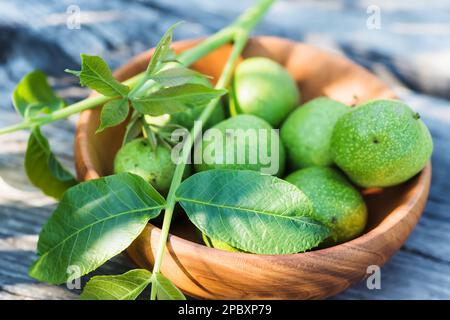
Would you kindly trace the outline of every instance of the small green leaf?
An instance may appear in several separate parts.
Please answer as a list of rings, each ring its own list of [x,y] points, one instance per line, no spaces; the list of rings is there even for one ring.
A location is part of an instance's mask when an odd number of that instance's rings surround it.
[[[115,126],[125,121],[128,115],[129,111],[129,102],[127,97],[124,98],[114,99],[106,103],[102,108],[100,119],[100,125],[96,132],[98,133],[109,127]]]
[[[195,174],[183,182],[176,192],[176,197],[186,212],[190,220],[204,233],[210,237],[224,242],[236,248],[249,252],[263,254],[287,254],[300,252],[313,248],[330,235],[330,230],[322,224],[311,218],[313,214],[312,204],[300,189],[285,181],[275,177],[263,175],[256,171],[236,170],[211,170]]]
[[[67,69],[63,70],[67,73],[71,74],[77,77],[80,77],[81,73],[81,71]]]
[[[156,150],[157,144],[157,138],[155,132],[147,125],[143,126],[143,127],[146,137],[149,142],[152,149],[152,150]]]
[[[157,296],[158,300],[186,300],[186,298],[182,292],[167,278],[160,273],[155,274],[155,282],[152,284],[157,286]]]
[[[39,128],[37,127],[33,129],[29,138],[25,158],[25,169],[29,180],[46,194],[55,198],[59,198],[66,189],[78,183],[73,176],[61,165],[51,151],[48,141],[42,134]],[[31,119],[41,113],[50,113],[65,107],[64,101],[55,95],[50,86],[44,73],[40,71],[33,71],[26,75],[19,83],[16,87],[13,93],[13,103],[18,113],[27,119]]]
[[[142,131],[143,121],[142,117],[138,112],[134,111],[129,123],[128,122],[122,143],[123,144],[125,144],[131,141],[140,135]]]
[[[84,288],[80,296],[80,300],[135,300],[145,289],[150,283],[152,274],[150,271],[143,269],[136,269],[127,272],[121,275],[95,276],[91,278]]]
[[[166,88],[159,90],[147,97],[143,98],[136,98],[132,100],[133,107],[141,113],[153,116],[159,116],[165,114],[171,114],[183,111],[193,105],[203,105],[213,99],[223,95],[228,91],[214,89],[209,87],[197,84],[184,84],[184,85]]]
[[[161,84],[162,86],[169,87],[179,86],[187,83],[196,78],[205,78],[207,77],[198,72],[184,67],[171,67],[173,68],[164,69],[158,72],[149,78]]]
[[[150,75],[157,70],[158,65],[165,60],[173,60],[175,57],[173,53],[170,48],[173,36],[174,29],[182,22],[178,22],[170,27],[163,36],[158,43],[155,49],[151,59],[147,67],[146,74]]]
[[[33,71],[23,77],[14,90],[12,98],[15,109],[22,117],[31,117],[41,112],[49,113],[64,107],[64,101],[55,95],[48,82],[46,75],[40,71]]]
[[[48,141],[42,134],[39,128],[37,127],[32,130],[29,138],[25,158],[25,169],[28,177],[31,183],[43,191],[43,193],[53,197],[59,199],[64,192],[69,188],[78,183],[71,173],[64,168],[51,151]]]
[[[120,83],[114,78],[110,69],[104,60],[98,56],[90,56],[85,54],[81,54],[82,63],[82,67],[81,71],[66,70],[66,72],[79,76],[81,85],[86,86],[96,91],[105,96],[112,97],[120,96],[125,97],[129,91],[129,87]]]
[[[152,186],[139,176],[129,173],[122,173],[81,183],[71,188],[65,192],[58,206],[41,231],[38,243],[38,251],[39,257],[30,268],[29,275],[39,280],[55,284],[64,283],[69,278],[68,267],[74,266],[78,268],[80,277],[96,269],[108,260],[126,249],[131,243],[142,231],[150,219],[155,218],[163,207],[165,200]]]
[[[163,63],[174,63],[181,64],[181,62],[177,59],[177,55],[175,51],[173,49],[169,48],[167,52],[165,54],[160,61]],[[178,23],[183,23],[181,22],[180,22]]]
[[[137,98],[132,100],[132,104],[135,109],[140,112],[147,115],[156,116],[160,116],[164,114],[172,114],[184,111],[188,109],[187,105],[181,102],[176,100],[172,101],[169,99],[163,101],[159,101],[148,99],[143,99]]]

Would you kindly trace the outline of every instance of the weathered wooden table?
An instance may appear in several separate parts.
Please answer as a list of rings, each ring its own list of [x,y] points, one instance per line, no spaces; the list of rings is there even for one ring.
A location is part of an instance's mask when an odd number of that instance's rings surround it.
[[[450,42],[442,40],[449,38],[450,5],[443,0],[406,2],[370,1],[371,7],[364,1],[336,1],[280,1],[256,30],[257,34],[279,35],[308,42],[325,49],[346,55],[369,68],[392,86],[401,98],[418,111],[431,130],[435,146],[433,157],[433,178],[429,201],[422,219],[406,244],[381,271],[381,290],[369,290],[364,281],[334,298],[345,299],[450,299],[450,180],[447,176],[450,168],[450,102],[444,98],[450,98]],[[80,0],[66,1],[48,0],[44,2],[12,0],[0,4],[0,127],[19,122],[19,118],[13,111],[9,97],[16,82],[28,71],[38,68],[48,73],[60,94],[70,101],[86,97],[87,91],[78,87],[74,79],[62,73],[65,68],[78,68],[80,52],[101,55],[114,67],[123,63],[133,55],[153,46],[166,28],[177,20],[187,21],[176,33],[177,39],[207,35],[226,24],[253,1],[242,0],[232,5],[226,0],[209,1],[205,0],[146,0],[130,2],[124,0],[98,1]],[[27,139],[27,131],[0,137],[0,299],[75,299],[80,291],[38,283],[27,276],[27,268],[34,259],[37,236],[42,225],[55,207],[55,202],[29,185],[23,171],[22,162]],[[73,132],[76,117],[44,128],[54,149],[63,162],[72,167]],[[99,273],[121,273],[132,266],[126,257],[118,257],[100,269]],[[380,30],[369,21],[380,10]],[[78,21],[82,24],[80,30],[66,27]],[[81,13],[80,21],[73,15],[79,8]]]

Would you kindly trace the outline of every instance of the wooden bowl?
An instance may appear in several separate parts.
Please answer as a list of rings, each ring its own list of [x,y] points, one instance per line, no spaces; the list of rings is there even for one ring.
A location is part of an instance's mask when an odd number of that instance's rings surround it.
[[[199,298],[234,299],[317,299],[335,295],[367,276],[367,268],[371,265],[383,265],[404,242],[415,226],[424,208],[430,185],[431,165],[428,165],[422,172],[408,182],[396,187],[382,190],[368,190],[364,192],[369,210],[369,222],[365,233],[354,240],[329,248],[299,254],[281,255],[261,255],[242,253],[233,253],[205,247],[190,223],[182,218],[173,223],[161,271],[187,294]],[[250,40],[242,57],[265,56],[283,64],[296,81],[301,92],[303,102],[318,96],[325,95],[348,104],[352,104],[375,98],[391,98],[395,95],[376,77],[361,67],[340,56],[329,54],[307,45],[273,37],[257,37]],[[114,155],[120,146],[124,132],[124,126],[115,127],[96,135],[95,131],[99,123],[100,108],[83,112],[78,123],[75,148],[77,173],[80,180],[92,179],[112,173]],[[144,231],[127,251],[132,260],[141,267],[151,269],[159,242],[160,229],[149,223]],[[215,51],[196,63],[194,68],[217,79],[230,52],[231,45],[227,45]],[[117,79],[124,80],[144,70],[152,52],[148,51],[136,57],[115,72]],[[175,50],[182,51],[202,41],[198,39],[174,43]]]

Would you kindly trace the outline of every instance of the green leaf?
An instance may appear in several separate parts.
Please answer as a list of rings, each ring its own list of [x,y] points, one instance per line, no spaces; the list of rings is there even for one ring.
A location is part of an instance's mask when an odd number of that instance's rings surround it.
[[[186,212],[189,218],[203,233],[212,238],[223,241],[238,249],[249,252],[263,254],[286,254],[300,252],[310,249],[316,246],[330,234],[330,230],[322,224],[311,218],[313,211],[312,205],[308,198],[295,186],[278,178],[261,174],[255,171],[235,170],[211,170],[195,174],[183,182],[176,192],[176,197]]]
[[[77,182],[70,172],[63,167],[51,151],[48,141],[42,134],[39,128],[37,127],[33,129],[29,138],[25,158],[25,169],[29,180],[46,194],[55,198],[59,198],[66,189],[76,184]],[[40,71],[33,71],[26,75],[19,83],[16,87],[13,93],[13,103],[18,113],[27,119],[31,119],[41,113],[49,113],[63,108],[65,104],[63,100],[56,96],[50,86],[44,73]]]
[[[104,60],[98,56],[90,56],[85,54],[81,54],[82,63],[82,67],[81,71],[66,70],[66,72],[79,76],[81,85],[86,86],[96,91],[105,96],[112,97],[120,96],[125,97],[129,91],[129,87],[120,83],[114,78],[110,69]]]
[[[129,123],[128,122],[122,143],[123,144],[125,144],[131,141],[137,137],[142,133],[143,121],[142,117],[138,112],[134,111]]]
[[[160,273],[155,274],[155,282],[152,284],[157,286],[157,296],[158,300],[186,300],[186,298],[182,292],[167,278]]]
[[[50,149],[48,141],[42,134],[39,128],[37,127],[32,130],[29,138],[27,148],[25,155],[25,167],[26,173],[31,183],[40,189],[45,194],[53,197],[59,199],[64,192],[69,188],[78,183],[70,172],[66,170],[56,158]]]
[[[173,68],[164,69],[158,72],[149,78],[157,82],[163,86],[170,87],[179,86],[187,83],[196,78],[205,78],[207,77],[198,72],[184,67],[171,67]]]
[[[127,272],[121,275],[95,276],[91,278],[84,288],[80,296],[80,300],[135,300],[150,283],[152,274],[150,271],[143,269],[136,269]]]
[[[100,125],[96,132],[98,133],[109,127],[115,126],[125,121],[128,115],[129,111],[129,101],[127,97],[124,98],[116,99],[108,101],[102,108],[100,119]]]
[[[159,116],[165,114],[171,114],[184,111],[190,106],[195,105],[203,105],[213,99],[221,96],[225,94],[227,90],[218,90],[197,84],[186,84],[179,86],[164,88],[144,98],[136,98],[132,100],[133,107],[141,113],[153,116]]]
[[[79,268],[79,276],[84,275],[96,269],[108,260],[126,249],[137,236],[142,232],[148,221],[158,215],[165,202],[161,195],[148,183],[138,176],[128,173],[122,173],[78,184],[65,192],[58,206],[40,233],[38,244],[38,251],[39,257],[30,268],[29,275],[38,280],[56,284],[64,283],[68,279],[67,268],[75,266]]]
[[[156,150],[157,144],[157,138],[155,132],[147,125],[143,126],[143,128],[146,135],[146,137],[149,142],[152,149],[152,150]]]
[[[12,101],[17,112],[24,117],[31,117],[41,112],[49,113],[64,107],[64,101],[55,95],[48,82],[46,75],[40,71],[33,71],[24,76],[18,84],[13,92]]]
[[[151,59],[147,67],[146,74],[150,75],[157,70],[158,65],[165,60],[173,60],[175,57],[173,53],[170,48],[173,36],[174,29],[182,22],[178,22],[170,27],[163,36],[158,43],[155,49]]]
[[[67,69],[63,70],[67,73],[71,74],[77,77],[80,77],[81,73],[81,71]]]

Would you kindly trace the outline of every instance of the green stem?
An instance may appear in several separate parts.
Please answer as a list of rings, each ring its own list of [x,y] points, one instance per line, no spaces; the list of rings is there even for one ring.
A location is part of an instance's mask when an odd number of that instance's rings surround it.
[[[110,97],[99,95],[98,96],[87,98],[71,105],[63,109],[56,111],[51,114],[39,117],[30,121],[26,120],[20,123],[8,127],[0,128],[0,135],[10,133],[21,130],[28,129],[35,126],[40,126],[66,118],[70,116],[81,112],[85,110],[94,108],[105,103],[111,99]],[[179,61],[186,66],[188,66],[219,47],[231,41],[234,35],[234,28],[228,27],[209,37],[193,48],[185,51],[179,55]],[[134,93],[138,91],[141,92],[141,87],[146,87],[144,83],[148,80],[144,78],[144,72],[143,72],[123,82],[131,88]]]
[[[233,40],[235,31],[232,25],[225,28],[210,36],[203,41],[198,45],[194,47],[179,54],[178,59],[180,63],[186,66],[189,66],[197,61],[201,57],[203,57],[209,53],[229,42]]]
[[[27,129],[36,126],[40,126],[63,119],[75,114],[79,113],[85,110],[94,108],[107,102],[112,98],[101,95],[88,98],[73,104],[63,109],[58,110],[48,115],[45,115],[37,118],[32,121],[26,120],[20,123],[7,127],[0,129],[0,135],[9,133],[14,132],[20,130]],[[124,82],[123,83],[133,88],[142,78],[142,74],[138,74]]]
[[[235,34],[241,30],[251,30],[275,0],[261,0],[258,5],[248,10],[242,15],[232,24],[209,37],[193,48],[185,51],[179,55],[178,60],[186,66],[189,66],[209,53],[223,45],[235,39]],[[93,97],[84,99],[63,109],[56,111],[51,114],[39,117],[31,121],[25,120],[20,123],[0,129],[0,135],[31,128],[31,127],[40,126],[66,118],[70,116],[81,112],[85,110],[94,108],[105,103],[112,98],[100,95]],[[123,83],[129,86],[132,90],[133,94],[137,91],[141,92],[140,88],[146,81],[143,72],[129,79]]]
[[[181,153],[181,161],[176,167],[167,198],[167,200],[158,248],[153,269],[152,277],[153,283],[156,276],[160,271],[167,241],[171,222],[176,201],[175,193],[181,183],[186,164],[191,152],[194,141],[198,138],[201,133],[201,124],[206,122],[220,99],[216,98],[207,105],[194,125],[194,126],[184,142]],[[225,89],[230,82],[236,62],[245,47],[250,32],[259,21],[274,1],[275,0],[261,0],[259,4],[245,12],[231,27],[233,31],[234,46],[223,71],[216,85],[216,89]],[[156,300],[157,289],[154,284],[151,290],[151,300]],[[188,54],[185,62],[190,62]]]

